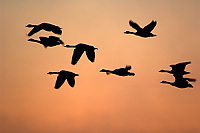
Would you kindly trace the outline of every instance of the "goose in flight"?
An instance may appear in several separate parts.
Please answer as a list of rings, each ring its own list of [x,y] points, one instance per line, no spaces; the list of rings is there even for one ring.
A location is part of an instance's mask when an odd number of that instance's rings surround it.
[[[100,72],[106,72],[107,75],[112,74],[114,74],[120,76],[133,76],[136,74],[134,73],[133,73],[127,71],[131,70],[131,66],[126,66],[125,68],[121,68],[112,70],[108,70],[104,69],[100,70]]]
[[[152,20],[152,22],[147,25],[143,28],[142,28],[136,23],[131,20],[130,19],[129,24],[130,26],[136,30],[138,31],[134,32],[126,31],[123,33],[128,34],[132,34],[142,37],[147,38],[148,37],[152,37],[157,36],[151,33],[151,32],[154,28],[156,26],[157,22]]]
[[[76,64],[82,55],[85,50],[88,59],[92,62],[94,62],[95,58],[95,49],[99,49],[92,46],[86,44],[80,43],[76,45],[75,46],[67,45],[64,47],[71,48],[75,48],[73,54],[71,64],[74,65]]]
[[[188,62],[184,62],[178,63],[174,65],[170,65],[171,69],[172,68],[169,72],[169,70],[163,70],[163,69],[158,72],[166,72],[171,74],[175,74],[182,75],[188,74],[191,72],[186,72],[185,69],[186,65],[191,64],[191,63],[189,60]]]
[[[49,72],[46,74],[51,74],[49,75],[54,74],[58,74],[57,79],[55,85],[55,89],[59,89],[65,81],[67,78],[68,84],[72,87],[74,87],[75,83],[75,76],[79,76],[79,75],[69,71],[62,70],[59,72]]]
[[[175,77],[175,81],[173,82],[163,81],[159,83],[170,84],[172,86],[174,86],[180,88],[185,88],[190,87],[188,88],[193,88],[193,86],[187,81],[194,82],[197,80],[195,79],[187,78],[183,78],[183,76],[181,75],[172,75]]]
[[[33,26],[33,28],[28,34],[28,36],[31,36],[36,33],[40,31],[40,30],[51,31],[56,34],[57,34],[61,35],[62,33],[62,32],[61,28],[55,25],[47,23],[42,23],[38,25],[29,24],[25,27],[32,28]]]
[[[196,79],[186,78],[183,77],[183,75],[188,74],[191,72],[186,72],[185,69],[186,65],[187,65],[191,63],[189,60],[188,62],[184,62],[178,63],[174,65],[170,65],[171,69],[172,68],[169,72],[169,70],[161,70],[158,72],[166,72],[170,74],[174,74],[173,75],[175,79],[175,81],[174,82],[162,81],[161,83],[169,84],[176,87],[181,88],[186,88],[188,87],[193,88],[193,86],[187,81],[194,82],[196,81]]]
[[[50,47],[54,47],[54,46],[62,44],[64,47],[64,42],[58,37],[52,36],[48,36],[50,37],[39,37],[40,40],[36,40],[31,38],[27,41],[36,42],[43,45],[45,48]]]

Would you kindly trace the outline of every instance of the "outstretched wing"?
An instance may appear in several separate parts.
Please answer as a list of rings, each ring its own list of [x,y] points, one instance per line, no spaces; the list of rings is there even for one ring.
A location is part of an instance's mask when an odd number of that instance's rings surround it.
[[[62,32],[61,28],[57,27],[53,27],[52,30],[53,33],[61,35],[62,33]]]
[[[59,89],[65,81],[67,79],[62,75],[64,74],[59,74],[56,81],[55,88],[55,89]]]
[[[93,47],[88,47],[87,51],[86,49],[86,54],[88,58],[91,62],[94,62],[95,58],[95,51]]]
[[[75,83],[75,77],[71,76],[73,77],[69,76],[71,77],[67,77],[67,80],[70,86],[73,87],[74,87]]]
[[[73,54],[71,64],[74,65],[76,64],[82,55],[83,53],[85,51],[79,48],[75,48]]]
[[[132,67],[128,65],[127,64],[125,68],[128,72],[129,69],[130,71]]]
[[[196,82],[196,79],[188,78],[183,78],[186,80],[192,82]]]
[[[170,66],[172,69],[172,71],[180,71],[178,72],[183,71],[184,71],[186,66],[187,65],[191,63],[190,61],[188,62],[182,62],[175,65],[170,65]]]
[[[40,31],[41,30],[42,30],[40,26],[35,26],[28,34],[28,36],[31,36],[36,33]]]
[[[60,27],[49,23],[41,23],[43,24],[39,24],[43,27],[44,30],[48,31],[52,31],[53,33],[61,35],[62,33],[62,31]]]
[[[139,25],[131,20],[129,21],[129,25],[133,28],[137,30],[137,31],[142,29]]]
[[[149,32],[149,33],[153,30],[157,23],[156,21],[152,21],[152,22],[148,24],[148,25],[143,28],[143,29],[145,32]]]
[[[55,25],[48,23],[42,23],[38,25],[40,28],[46,31],[52,31],[53,33],[61,35],[62,33],[62,32],[61,28]]]

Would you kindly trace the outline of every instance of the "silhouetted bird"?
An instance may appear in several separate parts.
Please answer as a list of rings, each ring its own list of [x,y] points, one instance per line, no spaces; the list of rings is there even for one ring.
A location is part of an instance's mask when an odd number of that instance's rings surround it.
[[[47,37],[39,37],[40,40],[37,40],[30,38],[28,41],[36,42],[42,44],[45,48],[50,47],[51,47],[62,44],[63,46],[64,44],[64,42],[58,37],[53,36],[49,36],[49,38]]]
[[[86,54],[88,58],[91,62],[94,62],[95,58],[95,49],[99,49],[92,46],[86,44],[80,43],[74,46],[68,45],[64,46],[70,48],[75,48],[73,54],[71,64],[74,65],[76,64],[82,55],[85,50],[86,52]]]
[[[126,34],[132,34],[142,37],[146,38],[147,37],[153,37],[157,35],[152,34],[151,31],[153,30],[157,23],[156,21],[153,21],[149,24],[143,28],[142,28],[136,23],[130,20],[129,23],[129,25],[133,28],[137,30],[137,32],[133,32],[127,31],[123,32]]]
[[[57,34],[61,35],[62,33],[62,31],[60,27],[47,23],[42,23],[38,25],[27,24],[29,25],[25,26],[30,28],[34,27],[33,28],[28,34],[28,36],[31,36],[36,33],[40,31],[40,30],[51,31],[56,34]]]
[[[170,65],[171,69],[172,68],[169,72],[169,70],[161,70],[158,72],[166,72],[172,74],[174,74],[183,75],[191,73],[189,72],[184,71],[186,66],[187,65],[191,63],[189,60],[188,62],[184,62],[178,63],[174,65]]]
[[[134,76],[135,74],[136,73],[131,73],[127,71],[130,70],[131,70],[131,66],[126,66],[125,68],[121,68],[113,70],[109,70],[103,69],[99,71],[102,72],[106,72],[107,75],[111,74],[109,73],[115,74],[119,76]]]
[[[193,86],[192,85],[188,83],[188,81],[193,82],[197,81],[196,80],[196,79],[187,78],[183,78],[182,75],[172,75],[175,77],[175,81],[173,82],[163,81],[160,83],[171,84],[169,85],[174,86],[180,88],[187,88],[188,87],[193,88]]]
[[[68,82],[71,87],[74,87],[75,83],[75,76],[79,76],[79,75],[69,71],[62,70],[59,72],[49,72],[46,74],[51,74],[49,75],[54,74],[58,74],[57,81],[56,79],[55,89],[56,89],[60,88],[67,78],[67,80]]]
[[[192,62],[188,61],[188,62],[184,62],[178,63],[174,65],[170,65],[171,69],[172,68],[169,72],[169,70],[161,70],[158,72],[166,72],[172,74],[173,74],[173,75],[175,79],[175,81],[173,82],[163,81],[160,83],[164,83],[169,84],[176,87],[181,88],[185,88],[189,87],[193,88],[193,86],[192,85],[188,83],[188,81],[193,82],[197,81],[196,80],[196,79],[187,78],[183,78],[183,75],[188,74],[191,72],[186,72],[185,69],[186,65],[190,64]]]

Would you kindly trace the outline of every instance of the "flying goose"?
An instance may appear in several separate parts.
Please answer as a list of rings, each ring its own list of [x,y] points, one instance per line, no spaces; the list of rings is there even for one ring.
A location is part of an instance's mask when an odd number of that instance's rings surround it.
[[[100,72],[106,72],[107,75],[112,74],[114,74],[120,76],[133,76],[136,74],[134,73],[129,72],[127,71],[131,70],[131,66],[128,66],[128,64],[125,68],[121,68],[112,70],[108,70],[104,69],[100,70]]]
[[[40,31],[40,30],[51,31],[56,34],[57,34],[61,35],[62,33],[62,31],[60,27],[52,24],[46,23],[42,23],[38,25],[29,24],[25,27],[32,28],[33,26],[33,28],[28,34],[28,36],[31,36],[36,33]]]
[[[138,31],[134,32],[126,31],[123,33],[128,34],[132,34],[142,37],[147,38],[148,37],[152,37],[157,36],[151,33],[151,32],[154,28],[156,26],[157,22],[152,20],[152,22],[148,24],[148,25],[143,28],[142,28],[136,23],[131,20],[130,19],[129,24],[130,26],[136,30]]]
[[[64,45],[64,42],[58,37],[52,36],[48,36],[50,37],[39,37],[40,40],[36,40],[31,38],[29,39],[28,40],[28,41],[35,42],[36,42],[43,45],[45,48],[49,47],[53,47],[57,45],[61,45],[60,44]]]
[[[170,74],[174,74],[173,75],[175,79],[175,81],[174,82],[162,81],[161,83],[169,84],[176,87],[181,88],[185,88],[189,87],[192,88],[194,87],[190,84],[189,83],[188,81],[193,82],[197,81],[195,80],[197,79],[188,78],[184,78],[183,75],[188,74],[191,72],[186,72],[185,69],[186,65],[187,65],[191,63],[189,60],[188,62],[184,62],[178,63],[174,65],[170,65],[171,69],[172,68],[169,72],[169,70],[161,70],[158,72],[166,72]]]
[[[95,58],[95,50],[99,48],[96,48],[92,46],[86,44],[80,43],[74,46],[68,45],[67,45],[64,47],[71,48],[75,48],[73,54],[71,64],[74,65],[76,64],[84,52],[85,50],[88,59],[92,62],[94,62]]]
[[[49,72],[46,74],[51,74],[49,75],[54,74],[58,74],[55,86],[55,89],[59,89],[65,81],[67,78],[68,84],[72,87],[74,87],[75,83],[75,76],[79,76],[79,75],[69,71],[62,70],[59,72]]]

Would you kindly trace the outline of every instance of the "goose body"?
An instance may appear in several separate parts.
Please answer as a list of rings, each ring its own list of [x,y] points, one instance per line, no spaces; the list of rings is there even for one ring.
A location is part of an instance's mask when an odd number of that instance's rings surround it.
[[[131,20],[130,19],[129,24],[132,28],[136,30],[136,32],[126,31],[123,33],[128,34],[134,34],[134,35],[146,38],[148,37],[152,37],[157,36],[151,33],[152,29],[153,30],[157,23],[156,21],[153,21],[143,28],[142,28],[136,23]]]
[[[78,62],[85,50],[88,59],[92,62],[96,61],[95,60],[95,50],[99,48],[96,48],[92,46],[86,44],[80,43],[74,46],[70,45],[66,45],[65,47],[70,48],[75,48],[73,53],[72,58],[71,64],[74,65]]]
[[[75,76],[79,76],[79,75],[69,71],[62,70],[59,72],[50,72],[46,73],[51,75],[52,74],[57,74],[58,75],[57,78],[55,85],[55,89],[58,89],[62,86],[66,79],[67,79],[68,83],[71,87],[74,87],[75,83]]]
[[[46,23],[42,23],[38,25],[35,25],[29,24],[25,27],[33,28],[28,34],[28,36],[31,36],[36,33],[40,31],[41,30],[50,31],[56,34],[57,34],[61,35],[62,33],[62,31],[60,27],[52,24]]]
[[[100,72],[106,72],[107,75],[112,74],[114,74],[120,76],[133,76],[136,74],[134,73],[133,73],[127,71],[131,70],[131,66],[126,66],[125,68],[121,68],[112,70],[108,70],[104,69],[100,70]]]
[[[58,37],[52,36],[48,36],[50,37],[39,37],[40,40],[36,40],[31,38],[27,41],[36,42],[43,45],[45,48],[49,47],[53,47],[57,45],[61,45],[60,44],[64,45],[64,42]]]

